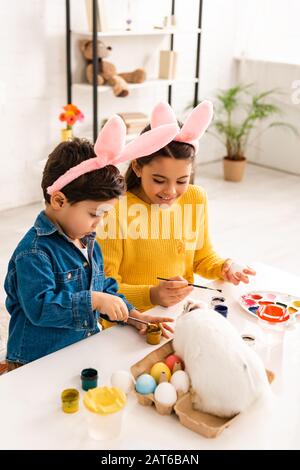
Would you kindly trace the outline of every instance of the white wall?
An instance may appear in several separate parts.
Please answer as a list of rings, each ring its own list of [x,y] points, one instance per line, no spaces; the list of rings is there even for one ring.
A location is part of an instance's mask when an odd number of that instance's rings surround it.
[[[299,26],[300,8],[300,4],[299,0],[242,0],[238,5],[238,13],[239,21],[237,25],[236,52],[237,55],[244,55],[249,58],[279,62],[299,64],[299,54],[300,32]]]
[[[298,90],[292,88],[292,84],[299,80],[300,74],[300,65],[289,64],[282,62],[276,62],[242,58],[244,59],[237,61],[237,81],[244,83],[255,83],[255,88],[261,91],[275,89],[281,90],[281,93],[275,93],[267,99],[269,102],[280,108],[282,115],[273,116],[267,123],[263,122],[258,122],[256,128],[250,136],[246,154],[248,160],[255,163],[300,175],[300,157],[299,153],[300,137],[300,82],[298,82]],[[299,136],[295,135],[291,130],[283,127],[273,127],[265,131],[267,125],[274,121],[280,121],[287,122],[295,127],[299,131]]]
[[[65,101],[64,25],[64,2],[60,0],[47,1],[43,0],[0,0],[0,41],[2,45],[0,61],[0,103],[1,121],[0,128],[1,150],[0,195],[0,209],[26,204],[41,198],[40,183],[33,172],[33,163],[46,157],[59,138],[57,116],[61,106]]]
[[[286,121],[294,125],[300,133],[300,107],[299,92],[294,87],[300,88],[300,74],[299,55],[300,33],[299,27],[300,5],[299,0],[288,0],[284,2],[280,0],[243,0],[239,5],[238,15],[239,19],[236,40],[235,55],[243,58],[237,64],[237,73],[236,80],[245,83],[255,83],[258,90],[267,90],[276,88],[281,91],[270,101],[281,108],[283,115],[275,118],[275,120]],[[258,125],[258,132],[254,131],[251,139],[254,145],[247,149],[247,158],[252,162],[298,174],[300,174],[300,162],[299,151],[300,139],[282,128],[275,128],[261,134],[262,129],[266,126]]]
[[[234,78],[234,63],[233,58],[236,45],[236,25],[239,23],[238,6],[241,2],[238,0],[204,0],[202,23],[203,23],[203,31],[201,44],[200,77],[200,84],[199,99],[210,99],[215,102],[215,96],[218,89],[226,88],[232,85]],[[224,154],[224,150],[221,144],[211,136],[206,134],[200,142],[198,162],[200,163],[212,161],[221,158]]]

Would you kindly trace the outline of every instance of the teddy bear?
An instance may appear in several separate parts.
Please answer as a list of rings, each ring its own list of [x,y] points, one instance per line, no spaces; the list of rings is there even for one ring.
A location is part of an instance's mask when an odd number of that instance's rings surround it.
[[[140,83],[144,82],[146,78],[146,74],[143,68],[139,68],[131,72],[122,73],[118,73],[114,64],[105,60],[109,55],[112,49],[110,46],[106,46],[102,41],[98,40],[97,43],[98,70],[97,81],[98,86],[106,84],[111,86],[116,97],[126,97],[129,93],[128,83]],[[93,44],[92,40],[82,40],[80,43],[80,48],[84,56],[88,61],[86,72],[86,77],[89,83],[93,84]]]

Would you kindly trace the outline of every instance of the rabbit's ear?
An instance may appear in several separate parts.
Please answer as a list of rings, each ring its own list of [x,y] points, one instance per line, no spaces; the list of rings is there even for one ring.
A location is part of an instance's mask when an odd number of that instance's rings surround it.
[[[116,159],[119,157],[123,150],[125,145],[126,135],[126,127],[124,122],[120,116],[114,115],[109,119],[101,130],[94,146],[94,150],[97,156],[103,164],[103,168],[105,165],[114,164]]]
[[[125,147],[120,156],[113,164],[117,164],[122,162],[136,159],[145,156],[149,155],[161,149],[173,140],[178,130],[176,124],[166,124],[151,130],[142,134],[132,141]]]
[[[182,142],[190,142],[195,141],[200,139],[209,125],[212,119],[213,115],[213,104],[209,101],[204,101],[195,108],[193,110],[189,116],[184,124],[175,140]]]
[[[177,121],[176,117],[173,110],[170,105],[166,102],[159,102],[154,108],[151,115],[151,128],[153,129],[162,125],[169,124],[175,124],[178,126]],[[178,127],[178,131],[179,131],[179,127]]]

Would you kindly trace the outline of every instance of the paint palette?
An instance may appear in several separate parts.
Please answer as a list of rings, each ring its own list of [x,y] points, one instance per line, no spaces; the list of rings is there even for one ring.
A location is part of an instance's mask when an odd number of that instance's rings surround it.
[[[252,315],[268,322],[273,323],[286,323],[291,319],[295,318],[296,315],[300,313],[300,297],[297,297],[290,295],[272,291],[253,291],[241,296],[239,300],[239,303],[243,309]]]

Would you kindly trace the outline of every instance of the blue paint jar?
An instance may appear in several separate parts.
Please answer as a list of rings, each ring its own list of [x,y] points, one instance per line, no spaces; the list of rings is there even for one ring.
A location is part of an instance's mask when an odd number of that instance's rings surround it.
[[[88,369],[83,369],[81,373],[82,389],[86,391],[90,389],[95,388],[97,387],[98,377],[98,373],[96,369],[90,368],[86,368]]]
[[[216,305],[214,306],[214,310],[226,318],[228,313],[228,308],[227,306],[222,304],[223,305]]]

